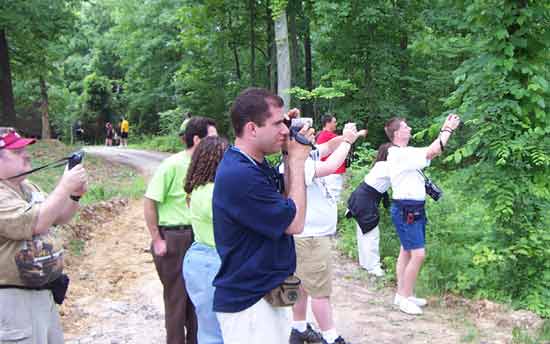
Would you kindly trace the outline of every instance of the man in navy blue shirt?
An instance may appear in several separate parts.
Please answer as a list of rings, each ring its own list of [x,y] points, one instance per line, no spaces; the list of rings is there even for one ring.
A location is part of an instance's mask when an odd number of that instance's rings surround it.
[[[294,273],[296,265],[296,255],[292,235],[300,233],[304,226],[306,202],[304,167],[310,148],[289,139],[289,130],[284,123],[283,102],[281,98],[264,89],[250,88],[243,91],[235,100],[231,109],[231,119],[236,137],[234,146],[229,148],[217,170],[213,198],[213,218],[216,247],[221,259],[221,266],[215,280],[214,310],[217,314],[225,344],[275,344],[288,343],[290,328],[289,312],[287,308],[273,306],[264,299],[265,295],[282,284],[285,279]],[[265,160],[265,156],[282,151],[285,164],[284,194],[279,173]],[[305,127],[301,130],[303,134],[313,141],[313,131]],[[297,114],[298,110],[290,110],[289,115]]]

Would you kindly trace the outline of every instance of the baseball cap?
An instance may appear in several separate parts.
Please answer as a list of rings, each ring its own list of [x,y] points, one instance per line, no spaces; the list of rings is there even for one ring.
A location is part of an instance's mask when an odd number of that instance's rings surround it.
[[[29,139],[21,137],[15,130],[10,130],[10,131],[0,136],[0,149],[19,149],[29,145],[33,144],[37,141],[34,139]]]

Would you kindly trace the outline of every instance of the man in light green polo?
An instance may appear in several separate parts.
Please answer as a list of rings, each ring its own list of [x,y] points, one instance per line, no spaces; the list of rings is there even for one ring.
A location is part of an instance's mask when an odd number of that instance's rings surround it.
[[[157,169],[148,186],[144,200],[144,213],[147,226],[152,238],[151,250],[153,255],[155,265],[164,289],[165,317],[165,323],[167,334],[167,344],[196,344],[197,323],[193,305],[187,295],[184,282],[181,274],[183,257],[193,241],[193,236],[190,219],[189,211],[185,205],[186,197],[183,186],[192,153],[201,139],[207,136],[217,136],[215,122],[211,119],[203,117],[194,117],[189,120],[181,137],[187,149],[164,160]]]

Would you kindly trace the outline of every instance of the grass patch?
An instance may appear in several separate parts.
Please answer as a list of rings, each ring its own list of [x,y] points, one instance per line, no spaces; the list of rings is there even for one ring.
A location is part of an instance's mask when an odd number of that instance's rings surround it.
[[[84,196],[80,202],[84,205],[110,199],[114,197],[118,197],[139,198],[144,194],[146,185],[144,178],[131,168],[123,165],[115,164],[106,161],[102,159],[87,155],[84,160],[84,164],[89,176],[88,191]],[[43,140],[29,147],[29,151],[32,157],[34,167],[62,158],[79,149],[81,147],[73,146],[67,146],[55,140]],[[64,166],[40,171],[31,175],[28,179],[38,185],[46,192],[51,192],[55,187],[63,173]]]
[[[164,152],[176,153],[181,151],[184,147],[180,139],[177,135],[167,135],[163,136],[145,136],[140,138],[137,143],[133,143],[129,144],[130,148],[138,149],[151,150],[157,151]]]
[[[546,319],[541,327],[534,334],[530,334],[529,331],[517,327],[513,329],[512,334],[513,335],[512,342],[514,344],[539,344],[543,343],[547,344],[550,343],[550,319]]]
[[[85,241],[81,239],[73,239],[69,241],[68,246],[70,253],[75,256],[81,256],[83,253],[85,246]]]

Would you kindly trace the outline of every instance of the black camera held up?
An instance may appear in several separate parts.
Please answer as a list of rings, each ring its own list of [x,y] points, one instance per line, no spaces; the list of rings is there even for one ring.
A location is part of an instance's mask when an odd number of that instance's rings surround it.
[[[285,120],[285,124],[289,127],[290,134],[290,138],[295,139],[299,143],[304,145],[308,145],[312,147],[312,149],[316,149],[315,145],[308,140],[305,136],[299,133],[303,126],[307,123],[311,129],[313,122],[312,118],[304,117],[299,118],[293,118],[289,120]]]
[[[73,153],[67,158],[68,162],[68,169],[71,169],[82,162],[83,158],[84,160],[85,152],[82,150],[80,150]]]
[[[424,178],[425,184],[425,188],[426,194],[428,194],[434,201],[438,201],[443,195],[443,193],[442,189],[437,186],[432,180],[425,175],[422,171],[418,170],[418,171],[422,176]]]

